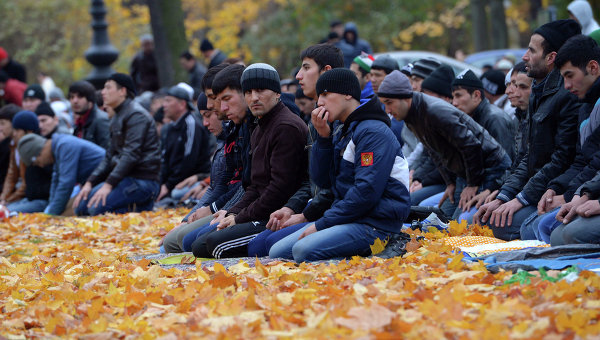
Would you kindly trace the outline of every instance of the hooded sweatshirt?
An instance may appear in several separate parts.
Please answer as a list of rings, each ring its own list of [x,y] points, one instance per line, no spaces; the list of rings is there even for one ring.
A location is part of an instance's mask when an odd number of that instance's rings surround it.
[[[594,31],[600,29],[600,27],[593,17],[593,14],[591,6],[588,1],[582,0],[577,0],[570,3],[567,8],[570,13],[577,19],[582,28],[582,34],[588,35]]]

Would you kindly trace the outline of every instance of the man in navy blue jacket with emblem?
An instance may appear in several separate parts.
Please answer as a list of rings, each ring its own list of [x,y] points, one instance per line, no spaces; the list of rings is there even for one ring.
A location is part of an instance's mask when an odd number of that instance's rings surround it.
[[[377,96],[360,103],[360,86],[356,77],[350,70],[340,68],[328,71],[321,75],[316,86],[319,95],[318,108],[312,112],[312,121],[319,135],[312,151],[314,161],[310,163],[311,178],[322,188],[332,188],[335,198],[333,205],[321,218],[276,243],[270,250],[270,257],[278,256],[292,258],[297,262],[321,260],[333,258],[371,255],[371,246],[377,239],[386,240],[390,234],[399,232],[410,210],[410,199],[408,191],[408,165],[402,154],[400,145],[390,128],[390,119],[382,109]],[[333,131],[328,123],[333,123]]]

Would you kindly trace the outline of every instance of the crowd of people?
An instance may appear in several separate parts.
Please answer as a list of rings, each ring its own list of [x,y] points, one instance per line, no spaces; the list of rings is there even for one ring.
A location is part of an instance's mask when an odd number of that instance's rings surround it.
[[[471,70],[456,71],[433,58],[420,59],[402,68],[390,55],[372,56],[367,42],[359,38],[356,25],[335,23],[327,40],[302,50],[293,80],[281,78],[274,66],[260,62],[246,66],[239,60],[229,59],[206,40],[200,45],[209,67],[205,67],[187,50],[179,56],[182,66],[190,73],[189,82],[158,90],[158,80],[149,75],[156,66],[152,56],[152,38],[142,37],[143,50],[133,60],[131,74],[116,73],[110,76],[100,94],[86,80],[72,83],[61,106],[52,106],[42,83],[28,86],[19,77],[26,72],[0,48],[0,58],[10,59],[0,71],[3,106],[0,110],[1,203],[12,212],[42,212],[53,215],[96,215],[192,204],[194,209],[160,241],[161,252],[192,252],[197,257],[267,256],[292,259],[298,262],[371,255],[371,246],[378,239],[385,243],[405,229],[411,206],[439,207],[438,212],[449,218],[488,225],[499,239],[541,240],[553,245],[600,242],[600,46],[587,32],[589,26],[568,18],[539,26],[531,36],[526,55],[510,68],[492,68],[479,77]]]

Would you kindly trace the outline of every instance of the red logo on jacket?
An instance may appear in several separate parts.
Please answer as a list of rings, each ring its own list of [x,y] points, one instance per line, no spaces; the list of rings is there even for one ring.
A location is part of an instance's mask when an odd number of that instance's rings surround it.
[[[369,166],[373,165],[373,152],[369,152],[365,153],[361,153],[361,166]]]

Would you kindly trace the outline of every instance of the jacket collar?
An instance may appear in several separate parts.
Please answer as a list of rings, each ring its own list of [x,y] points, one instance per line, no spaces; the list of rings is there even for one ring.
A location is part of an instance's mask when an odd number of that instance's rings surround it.
[[[536,87],[543,86],[542,93],[542,97],[551,95],[555,93],[562,87],[563,83],[563,79],[558,69],[554,68],[546,77],[540,84],[534,85]],[[532,90],[536,90],[533,87]]]
[[[374,96],[366,102],[361,105],[350,114],[345,121],[343,125],[342,132],[343,136],[349,128],[352,122],[356,122],[366,120],[378,120],[387,124],[385,125],[391,126],[391,121],[387,114],[382,110],[381,105],[377,96]]]
[[[584,99],[582,100],[587,103],[595,104],[596,102],[600,97],[600,77],[596,79],[596,80],[586,94]]]
[[[268,124],[273,118],[273,117],[277,116],[280,111],[284,109],[284,105],[280,100],[272,109],[261,117],[256,119],[258,126],[264,126]]]
[[[490,104],[487,98],[482,98],[481,102],[480,103],[473,112],[472,116],[473,120],[478,121],[480,117]]]
[[[117,114],[118,114],[126,107],[130,104],[131,100],[132,99],[126,98],[121,104],[114,109],[116,113]]]

